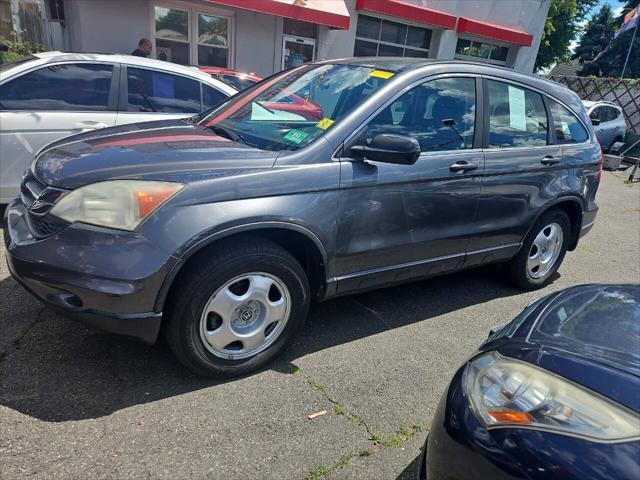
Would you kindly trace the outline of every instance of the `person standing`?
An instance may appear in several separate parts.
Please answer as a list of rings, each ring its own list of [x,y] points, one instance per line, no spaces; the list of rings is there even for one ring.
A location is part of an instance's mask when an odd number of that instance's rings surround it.
[[[146,38],[143,38],[139,40],[138,47],[130,55],[141,57],[148,57],[151,53],[153,48],[150,40]]]

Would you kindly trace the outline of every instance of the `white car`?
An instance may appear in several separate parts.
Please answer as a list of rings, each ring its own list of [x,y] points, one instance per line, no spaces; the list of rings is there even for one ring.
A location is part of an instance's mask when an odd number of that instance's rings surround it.
[[[622,108],[614,103],[605,101],[589,101],[583,100],[583,103],[593,124],[599,142],[602,148],[605,152],[609,151],[614,143],[623,141],[627,128],[624,115]]]
[[[38,151],[49,143],[79,132],[100,128],[137,122],[179,118],[191,116],[219,103],[238,92],[234,88],[195,68],[156,60],[126,55],[77,53],[46,52],[31,55],[12,63],[0,65],[0,204],[7,203],[18,194],[21,177]]]

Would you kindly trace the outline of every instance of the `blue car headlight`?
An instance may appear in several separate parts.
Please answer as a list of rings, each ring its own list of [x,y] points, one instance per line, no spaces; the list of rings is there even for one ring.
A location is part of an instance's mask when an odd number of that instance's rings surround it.
[[[627,408],[590,390],[528,363],[502,356],[495,351],[474,358],[466,368],[464,383],[472,411],[487,429],[498,428],[527,428],[583,437],[599,442],[619,442],[640,438],[640,416]]]

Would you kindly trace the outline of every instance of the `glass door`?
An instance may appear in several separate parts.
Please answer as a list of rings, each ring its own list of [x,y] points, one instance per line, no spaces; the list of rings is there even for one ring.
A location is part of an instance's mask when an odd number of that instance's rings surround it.
[[[315,59],[315,54],[316,42],[314,39],[294,37],[296,36],[283,35],[282,58],[282,69],[298,66],[304,63],[312,61]]]

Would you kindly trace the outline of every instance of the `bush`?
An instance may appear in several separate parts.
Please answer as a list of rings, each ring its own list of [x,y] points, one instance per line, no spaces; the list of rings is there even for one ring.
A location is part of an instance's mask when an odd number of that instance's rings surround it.
[[[8,40],[0,36],[0,43],[1,43],[8,47],[8,51],[4,52],[0,52],[0,57],[4,63],[9,62],[30,54],[43,51],[44,47],[38,44],[33,44],[28,42],[22,43],[16,41]]]

